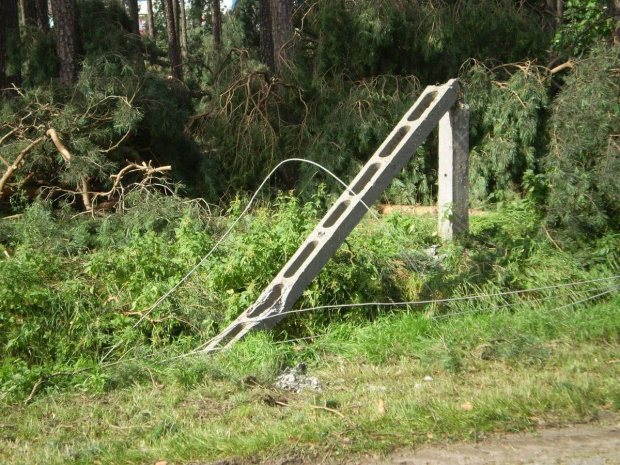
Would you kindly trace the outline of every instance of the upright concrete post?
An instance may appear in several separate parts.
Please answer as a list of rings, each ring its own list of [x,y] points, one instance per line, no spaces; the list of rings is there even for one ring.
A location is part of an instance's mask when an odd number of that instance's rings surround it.
[[[315,277],[366,213],[368,207],[372,206],[396,175],[402,170],[421,144],[442,118],[454,106],[460,91],[459,83],[454,79],[441,86],[429,86],[425,90],[354,179],[297,251],[253,304],[217,336],[206,344],[204,352],[213,350],[222,343],[232,344],[254,328],[272,327],[285,316]]]
[[[468,207],[469,183],[468,176],[469,142],[469,106],[461,102],[457,102],[441,119],[439,123],[439,128],[438,213],[438,232],[440,237],[445,240],[449,240],[463,233],[467,233],[469,228]]]

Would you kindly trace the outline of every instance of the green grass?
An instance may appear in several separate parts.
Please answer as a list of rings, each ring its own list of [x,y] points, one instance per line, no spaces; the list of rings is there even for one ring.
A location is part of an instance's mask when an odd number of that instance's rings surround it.
[[[386,452],[398,446],[413,447],[427,442],[473,440],[493,431],[519,431],[534,428],[542,423],[558,425],[596,420],[601,414],[620,410],[620,346],[620,298],[617,294],[609,301],[552,312],[530,307],[434,320],[418,313],[393,314],[368,325],[333,324],[326,334],[312,342],[274,343],[270,334],[257,334],[227,351],[214,355],[162,363],[134,361],[96,373],[103,386],[120,386],[100,395],[84,394],[78,381],[72,390],[55,394],[49,384],[29,405],[3,405],[0,410],[0,463],[147,463],[159,460],[177,462],[290,455],[339,455],[372,451]],[[323,393],[307,391],[297,395],[270,387],[282,367],[303,361],[309,364],[309,373],[326,383]]]
[[[396,308],[358,306],[289,316],[274,332],[253,334],[229,350],[201,357],[173,358],[198,346],[254,300],[316,222],[321,206],[281,195],[276,206],[256,209],[217,254],[141,325],[133,327],[141,314],[211,247],[231,217],[211,217],[174,199],[154,198],[122,215],[88,219],[52,211],[49,205],[35,204],[20,219],[0,223],[0,241],[6,249],[0,267],[0,463],[138,463],[203,461],[309,455],[324,457],[416,446],[425,442],[475,440],[490,432],[526,430],[541,425],[590,421],[620,410],[620,296],[616,293],[577,305],[572,304],[618,285],[618,280],[517,295],[492,294],[619,275],[620,235],[609,235],[579,253],[565,253],[546,236],[534,205],[518,200],[471,221],[471,234],[463,240],[440,244],[441,259],[431,258],[422,250],[438,243],[434,218],[392,215],[382,225],[365,220],[303,295],[299,306],[453,298],[471,295],[489,295],[483,298]],[[274,380],[284,368],[303,362],[324,384],[324,391],[297,394],[272,388]],[[117,345],[106,360],[116,364],[106,367],[99,365],[104,354]],[[386,235],[386,226],[400,247]],[[310,339],[287,341],[302,336]]]

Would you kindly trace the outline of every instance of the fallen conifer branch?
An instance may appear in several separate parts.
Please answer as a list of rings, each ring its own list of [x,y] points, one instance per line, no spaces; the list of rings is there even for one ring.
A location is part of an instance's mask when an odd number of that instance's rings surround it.
[[[94,200],[99,197],[107,197],[109,198],[118,190],[123,178],[130,173],[138,171],[145,173],[145,178],[139,183],[143,185],[154,175],[172,170],[172,166],[168,165],[156,168],[152,166],[150,162],[147,164],[145,163],[139,164],[128,162],[128,165],[123,168],[115,175],[110,175],[114,180],[113,186],[106,192],[95,193],[92,200]]]
[[[19,167],[22,163],[26,155],[35,147],[46,139],[46,136],[42,136],[37,139],[33,141],[30,145],[20,152],[13,164],[9,165],[3,176],[0,179],[0,197],[2,197],[5,186],[8,181]]]
[[[50,137],[58,150],[65,162],[71,162],[72,156],[68,149],[64,145],[60,140],[55,129],[49,128],[46,133],[47,136]]]

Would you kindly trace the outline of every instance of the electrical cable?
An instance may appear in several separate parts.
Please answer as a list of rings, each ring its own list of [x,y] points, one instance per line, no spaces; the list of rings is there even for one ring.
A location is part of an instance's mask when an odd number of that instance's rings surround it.
[[[568,293],[560,295],[553,295],[541,298],[537,298],[499,305],[487,308],[482,308],[476,309],[433,316],[435,320],[448,318],[451,317],[474,313],[486,312],[506,308],[533,303],[540,303],[572,296],[576,294],[580,294],[588,292],[597,292],[604,289],[609,291],[609,287],[599,287],[591,289],[576,290],[571,293]],[[610,290],[612,292],[619,289],[615,287]]]
[[[282,161],[276,165],[264,179],[252,196],[245,208],[207,254],[184,276],[174,286],[161,296],[137,322],[133,326],[134,329],[145,319],[169,296],[189,278],[213,253],[229,235],[238,223],[247,213],[258,195],[264,186],[279,167],[287,163],[294,162],[300,162],[307,163],[321,169],[330,175],[350,192],[354,195],[356,195],[348,189],[348,185],[328,169],[317,163],[310,160],[295,158],[291,158]],[[379,218],[366,203],[360,200],[360,202],[373,217],[382,225],[381,221]],[[385,227],[388,234],[402,253],[408,258],[396,240],[391,234],[389,230]],[[410,259],[410,264],[416,272],[417,270],[414,264]]]
[[[494,297],[498,297],[527,294],[541,291],[559,289],[564,289],[569,287],[619,279],[620,275],[618,276],[608,277],[576,282],[529,289],[487,294],[482,294],[452,298],[418,301],[396,302],[378,302],[358,303],[322,306],[298,309],[280,313],[279,315],[286,315],[321,310],[371,306],[379,307],[383,306],[392,307],[397,307],[468,301]],[[202,344],[190,353],[205,353],[210,352],[215,349],[202,350],[207,346],[218,336],[215,337]],[[479,309],[469,311],[437,316],[433,319],[439,319],[469,313],[484,311]],[[249,322],[258,323],[269,319],[272,315],[266,317],[250,318],[243,320],[238,323]],[[563,294],[563,295],[531,300],[522,304],[539,300],[544,301],[568,296],[571,294]],[[514,303],[489,308],[488,311],[509,306],[519,305],[523,303]],[[578,293],[589,292],[594,292],[604,288],[594,288],[596,289],[574,291]],[[603,294],[610,293],[618,288],[615,288]]]
[[[294,162],[308,163],[322,170],[331,176],[347,190],[349,186],[328,169],[317,163],[310,160],[291,158],[282,161],[275,166],[263,180],[252,196],[244,209],[206,255],[187,273],[173,286],[158,299],[139,319],[132,327],[135,328],[140,324],[190,277],[215,251],[222,244],[239,222],[248,212],[264,186],[275,172],[284,164]],[[383,307],[396,307],[465,301],[475,299],[487,298],[542,291],[586,284],[620,278],[620,276],[612,277],[531,289],[444,299],[440,299],[421,301],[391,302],[355,303],[348,304],[320,306],[283,312],[277,315],[283,315],[328,309],[370,306]],[[414,270],[419,272],[412,260],[386,226],[380,220],[376,214],[370,207],[360,200],[360,202],[373,217],[382,226],[405,259]],[[122,344],[118,343],[110,348],[99,362],[103,363],[111,353]],[[269,319],[272,315],[262,318],[248,318],[241,320],[255,323]],[[199,351],[218,337],[218,335],[200,346],[192,352]],[[464,312],[459,312],[454,314],[440,315],[434,318],[446,318]]]
[[[232,231],[238,223],[247,213],[264,186],[279,167],[287,163],[294,162],[301,162],[310,164],[324,171],[331,176],[347,190],[354,195],[354,193],[348,189],[348,185],[332,172],[318,163],[310,160],[295,158],[291,158],[282,161],[275,166],[264,179],[252,196],[245,208],[207,254],[185,275],[172,287],[157,300],[139,319],[131,328],[135,328],[140,324],[190,277],[213,253],[224,241]],[[415,264],[388,229],[381,221],[374,211],[364,202],[361,199],[360,202],[363,206],[384,229],[412,269],[419,272]],[[103,363],[113,351],[117,349],[121,344],[120,343],[111,347],[102,358],[99,363]]]
[[[604,281],[620,279],[620,275],[616,276],[596,279],[578,282],[568,283],[529,289],[486,294],[482,294],[451,298],[429,300],[394,302],[379,302],[357,303],[352,303],[336,305],[329,305],[305,308],[287,311],[277,315],[283,315],[328,309],[370,306],[385,307],[400,307],[410,305],[423,305],[441,303],[445,303],[474,300],[492,297],[499,297],[511,295],[517,295],[542,291],[576,286]],[[263,321],[260,319],[252,319],[248,318],[247,321]]]

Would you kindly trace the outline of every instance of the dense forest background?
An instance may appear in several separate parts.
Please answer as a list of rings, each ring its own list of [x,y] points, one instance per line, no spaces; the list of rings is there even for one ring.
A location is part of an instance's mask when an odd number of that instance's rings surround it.
[[[267,212],[255,218],[252,235],[234,238],[246,251],[221,255],[211,278],[191,287],[150,317],[151,327],[137,331],[133,323],[205,253],[248,197],[277,163],[293,156],[318,162],[346,181],[356,174],[424,87],[458,77],[471,110],[470,205],[491,210],[509,204],[528,211],[520,227],[541,226],[556,248],[582,258],[579,267],[592,267],[616,255],[620,236],[620,6],[619,0],[238,0],[232,11],[222,11],[218,0],[147,0],[148,15],[141,20],[136,0],[0,0],[0,245],[0,323],[6,387],[32,382],[46,363],[57,369],[99,359],[111,348],[145,339],[155,346],[213,332],[251,302],[276,266],[274,257],[286,256],[340,186],[313,167],[288,164],[279,168],[263,193],[264,205],[277,207],[278,228]],[[400,292],[398,282],[376,280],[383,246],[360,239],[366,248],[351,264],[342,257],[308,297],[310,304],[363,299],[374,292]],[[431,205],[436,201],[436,136],[431,136],[385,194],[385,202]],[[531,245],[507,241],[492,250],[526,251]],[[186,316],[171,316],[165,312],[182,304]],[[503,282],[518,285],[515,274],[505,273]]]
[[[77,209],[110,209],[126,184],[167,171],[187,196],[201,196],[213,203],[241,191],[253,191],[272,167],[285,158],[298,157],[316,161],[345,179],[356,172],[424,86],[460,77],[472,111],[471,204],[499,201],[534,189],[542,207],[547,208],[550,224],[599,235],[618,221],[618,192],[615,177],[618,160],[618,2],[613,1],[345,1],[239,0],[233,10],[221,12],[219,2],[207,0],[147,2],[149,13],[140,31],[137,0],[77,2],[29,0],[3,0],[0,46],[0,86],[4,99],[0,118],[3,173],[0,188],[3,201],[18,195],[71,199]],[[435,195],[436,158],[432,139],[389,191],[389,200],[400,203],[432,203]],[[288,166],[278,171],[279,189],[317,182],[314,170]]]

